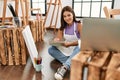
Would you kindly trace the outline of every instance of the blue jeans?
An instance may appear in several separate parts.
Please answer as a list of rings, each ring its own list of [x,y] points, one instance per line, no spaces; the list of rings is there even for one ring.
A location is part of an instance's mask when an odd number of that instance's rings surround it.
[[[76,46],[70,56],[66,56],[59,50],[54,46],[52,46],[48,49],[48,53],[53,57],[59,61],[64,65],[67,66],[67,67],[70,71],[71,60],[76,54],[80,52],[80,48],[77,46]]]

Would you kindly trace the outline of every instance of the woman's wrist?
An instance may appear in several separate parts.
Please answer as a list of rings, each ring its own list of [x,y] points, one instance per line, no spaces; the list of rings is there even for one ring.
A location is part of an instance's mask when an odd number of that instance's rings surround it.
[[[81,47],[81,40],[79,38],[78,42],[78,46]]]

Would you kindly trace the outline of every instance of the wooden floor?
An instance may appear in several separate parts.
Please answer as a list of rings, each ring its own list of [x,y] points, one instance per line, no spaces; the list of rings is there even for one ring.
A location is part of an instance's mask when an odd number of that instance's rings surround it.
[[[22,66],[23,65],[15,66],[0,66],[0,80],[55,80],[54,77],[54,73],[55,73],[57,69],[61,64],[53,59],[48,53],[49,43],[48,43],[50,39],[51,39],[55,36],[54,35],[53,31],[47,31],[45,34],[44,38],[44,42],[41,43],[37,43],[37,47],[38,49],[39,55],[42,56],[42,68],[41,72],[36,72],[32,65],[31,60],[32,59],[28,58],[27,63],[26,65]],[[70,75],[69,71],[66,76],[65,74],[64,80],[69,80],[69,73]]]

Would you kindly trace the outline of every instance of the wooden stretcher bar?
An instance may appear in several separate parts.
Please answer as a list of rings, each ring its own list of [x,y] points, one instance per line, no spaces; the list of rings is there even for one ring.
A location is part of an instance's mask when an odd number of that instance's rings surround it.
[[[105,71],[107,71],[102,69],[104,68],[102,67],[107,66],[108,62],[109,59],[110,61],[110,54],[111,56],[110,52],[95,51],[92,51],[88,53],[84,51],[80,51],[80,53],[75,56],[72,60],[71,69],[70,80],[83,80],[83,76],[86,75],[86,74],[83,73],[86,71],[82,70],[86,67],[88,69],[87,74],[87,79],[88,80],[104,80],[105,78]]]
[[[74,57],[73,57],[71,65],[71,75],[70,73],[71,77],[70,75],[70,80],[82,80],[83,76],[82,78],[83,73],[83,69],[86,64],[87,60],[88,60],[92,53],[91,51],[82,51],[79,53]]]
[[[89,64],[88,67],[88,78],[87,76],[88,80],[101,80],[101,74],[102,76],[101,72],[102,74],[102,68],[107,60],[110,54],[108,53],[110,52],[106,52],[98,51],[99,52],[94,52],[94,56],[92,57],[90,62],[87,64]]]
[[[113,54],[113,55],[107,68],[105,79],[106,80],[120,80],[120,53],[116,53],[118,54]]]

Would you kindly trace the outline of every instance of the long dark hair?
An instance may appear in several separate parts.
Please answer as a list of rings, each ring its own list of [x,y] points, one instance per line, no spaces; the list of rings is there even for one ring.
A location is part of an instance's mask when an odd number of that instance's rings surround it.
[[[64,21],[63,14],[65,11],[71,12],[73,15],[73,21],[75,22],[79,22],[80,24],[80,21],[77,21],[75,17],[75,14],[73,10],[70,6],[66,6],[62,9],[61,16],[61,25],[60,30],[63,30],[67,25],[68,24]]]

